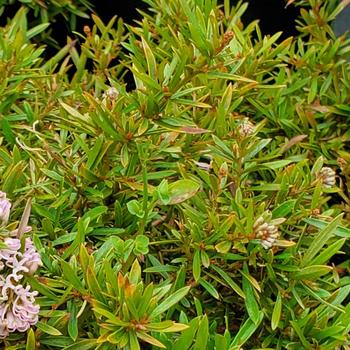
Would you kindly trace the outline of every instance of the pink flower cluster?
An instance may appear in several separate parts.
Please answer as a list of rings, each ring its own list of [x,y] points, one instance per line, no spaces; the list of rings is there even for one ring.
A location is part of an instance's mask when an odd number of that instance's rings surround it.
[[[27,237],[23,242],[18,238],[12,238],[8,237],[3,240],[7,247],[0,249],[0,269],[1,273],[0,278],[0,338],[6,338],[10,333],[15,331],[24,332],[38,322],[38,315],[40,307],[35,303],[35,297],[38,293],[35,291],[30,291],[30,285],[24,286],[20,283],[24,277],[24,274],[33,274],[42,263],[39,253],[36,250],[31,239]],[[9,212],[11,205],[3,192],[0,192],[0,220],[2,225],[7,223],[9,216]],[[24,232],[29,232],[32,228],[28,226],[24,228]],[[12,231],[11,235],[15,237],[16,231]]]
[[[6,238],[4,241],[8,248],[0,249],[0,258],[4,264],[0,268],[6,266],[12,269],[12,273],[8,276],[12,276],[17,282],[23,278],[22,272],[26,273],[33,274],[42,263],[39,253],[36,250],[31,239],[26,237],[25,241],[24,250],[25,251],[21,252],[21,241],[17,238]]]
[[[30,327],[38,322],[38,315],[40,308],[39,306],[35,304],[35,297],[38,293],[36,291],[30,292],[30,286],[23,287],[22,284],[16,285],[6,280],[0,280],[0,287],[2,290],[2,295],[5,295],[6,299],[0,305],[0,338],[6,338],[10,332],[16,332],[14,331],[24,332],[30,328]]]

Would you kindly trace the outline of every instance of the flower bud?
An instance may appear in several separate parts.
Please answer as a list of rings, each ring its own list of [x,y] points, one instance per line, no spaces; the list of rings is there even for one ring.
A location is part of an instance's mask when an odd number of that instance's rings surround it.
[[[241,137],[245,137],[249,136],[253,134],[255,130],[255,125],[247,118],[245,118],[237,127],[239,135],[243,136]]]
[[[103,96],[105,98],[111,99],[112,100],[116,100],[118,98],[119,94],[118,90],[114,87],[109,87],[105,92]]]
[[[255,222],[253,226],[254,234],[255,232],[255,237],[260,240],[261,245],[266,249],[268,249],[272,247],[279,236],[278,228],[275,225],[267,223],[263,217],[261,215]]]
[[[319,173],[319,177],[321,180],[325,188],[330,188],[336,185],[336,180],[335,178],[336,174],[334,170],[332,168],[328,167],[323,167]]]
[[[28,273],[32,275],[33,274],[35,273],[39,266],[42,266],[42,263],[40,255],[36,250],[31,239],[30,238],[26,238],[25,245],[25,251],[24,251],[22,259],[24,262],[23,266],[24,266],[28,269]]]

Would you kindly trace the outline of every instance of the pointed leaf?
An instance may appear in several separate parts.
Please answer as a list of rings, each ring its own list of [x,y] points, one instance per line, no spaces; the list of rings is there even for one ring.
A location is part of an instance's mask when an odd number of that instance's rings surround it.
[[[27,337],[26,346],[26,350],[36,350],[36,344],[35,335],[33,329],[29,329]]]
[[[166,348],[162,343],[153,337],[149,335],[146,333],[141,332],[137,332],[137,337],[146,342],[160,348]],[[133,350],[132,346],[131,349]]]
[[[180,289],[175,292],[168,297],[160,304],[154,309],[152,313],[152,317],[155,317],[163,313],[176,304],[183,298],[187,295],[191,287],[187,286]]]
[[[264,315],[262,311],[261,310],[258,314],[258,318],[254,320],[250,318],[247,319],[241,327],[240,327],[238,332],[230,345],[230,346],[229,350],[234,349],[236,349],[236,347],[240,347],[246,342],[247,342],[257,329],[262,321],[264,317]]]
[[[272,330],[275,330],[278,326],[280,319],[281,315],[282,303],[282,299],[280,291],[277,296],[277,298],[274,307],[271,320],[271,326]]]
[[[315,236],[312,242],[305,253],[304,258],[303,256],[302,262],[303,266],[307,265],[320,251],[325,244],[326,244],[330,237],[334,236],[334,232],[339,224],[340,224],[343,214],[340,214],[334,219]]]

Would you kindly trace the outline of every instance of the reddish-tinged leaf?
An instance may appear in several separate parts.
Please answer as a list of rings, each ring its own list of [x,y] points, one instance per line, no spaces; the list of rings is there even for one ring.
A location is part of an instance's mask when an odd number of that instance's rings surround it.
[[[200,128],[195,126],[191,127],[192,126],[182,126],[178,131],[183,133],[192,134],[201,134],[210,132],[209,130]]]
[[[301,142],[307,138],[309,136],[307,135],[298,135],[292,138],[288,141],[287,142],[282,148],[282,152],[284,152],[286,151],[295,145]]]

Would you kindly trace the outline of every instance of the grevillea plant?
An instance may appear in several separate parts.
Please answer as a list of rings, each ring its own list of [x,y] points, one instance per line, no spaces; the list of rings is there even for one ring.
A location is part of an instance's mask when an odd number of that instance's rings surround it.
[[[107,25],[93,15],[94,26],[84,28],[78,43],[71,40],[49,60],[43,60],[44,49],[31,40],[42,32],[44,26],[28,27],[25,11],[21,10],[7,26],[0,29],[1,76],[0,93],[0,187],[11,198],[18,198],[11,209],[12,224],[8,223],[10,205],[6,196],[1,194],[0,209],[3,265],[4,315],[9,315],[10,323],[3,323],[3,347],[30,350],[110,350],[121,349],[216,350],[299,349],[344,350],[350,348],[349,207],[350,164],[348,119],[350,115],[350,41],[344,36],[336,38],[330,23],[349,1],[317,0],[289,1],[289,6],[300,5],[299,36],[281,41],[279,33],[269,36],[262,35],[257,21],[244,25],[240,19],[248,5],[239,1],[234,7],[227,0],[222,4],[214,0],[145,0],[150,9],[140,22],[126,26],[114,18]],[[33,198],[30,222],[34,232],[29,241],[25,220],[20,220],[24,199]],[[10,318],[22,311],[20,323]],[[38,320],[26,334],[19,332]],[[38,276],[31,275],[42,261]]]

